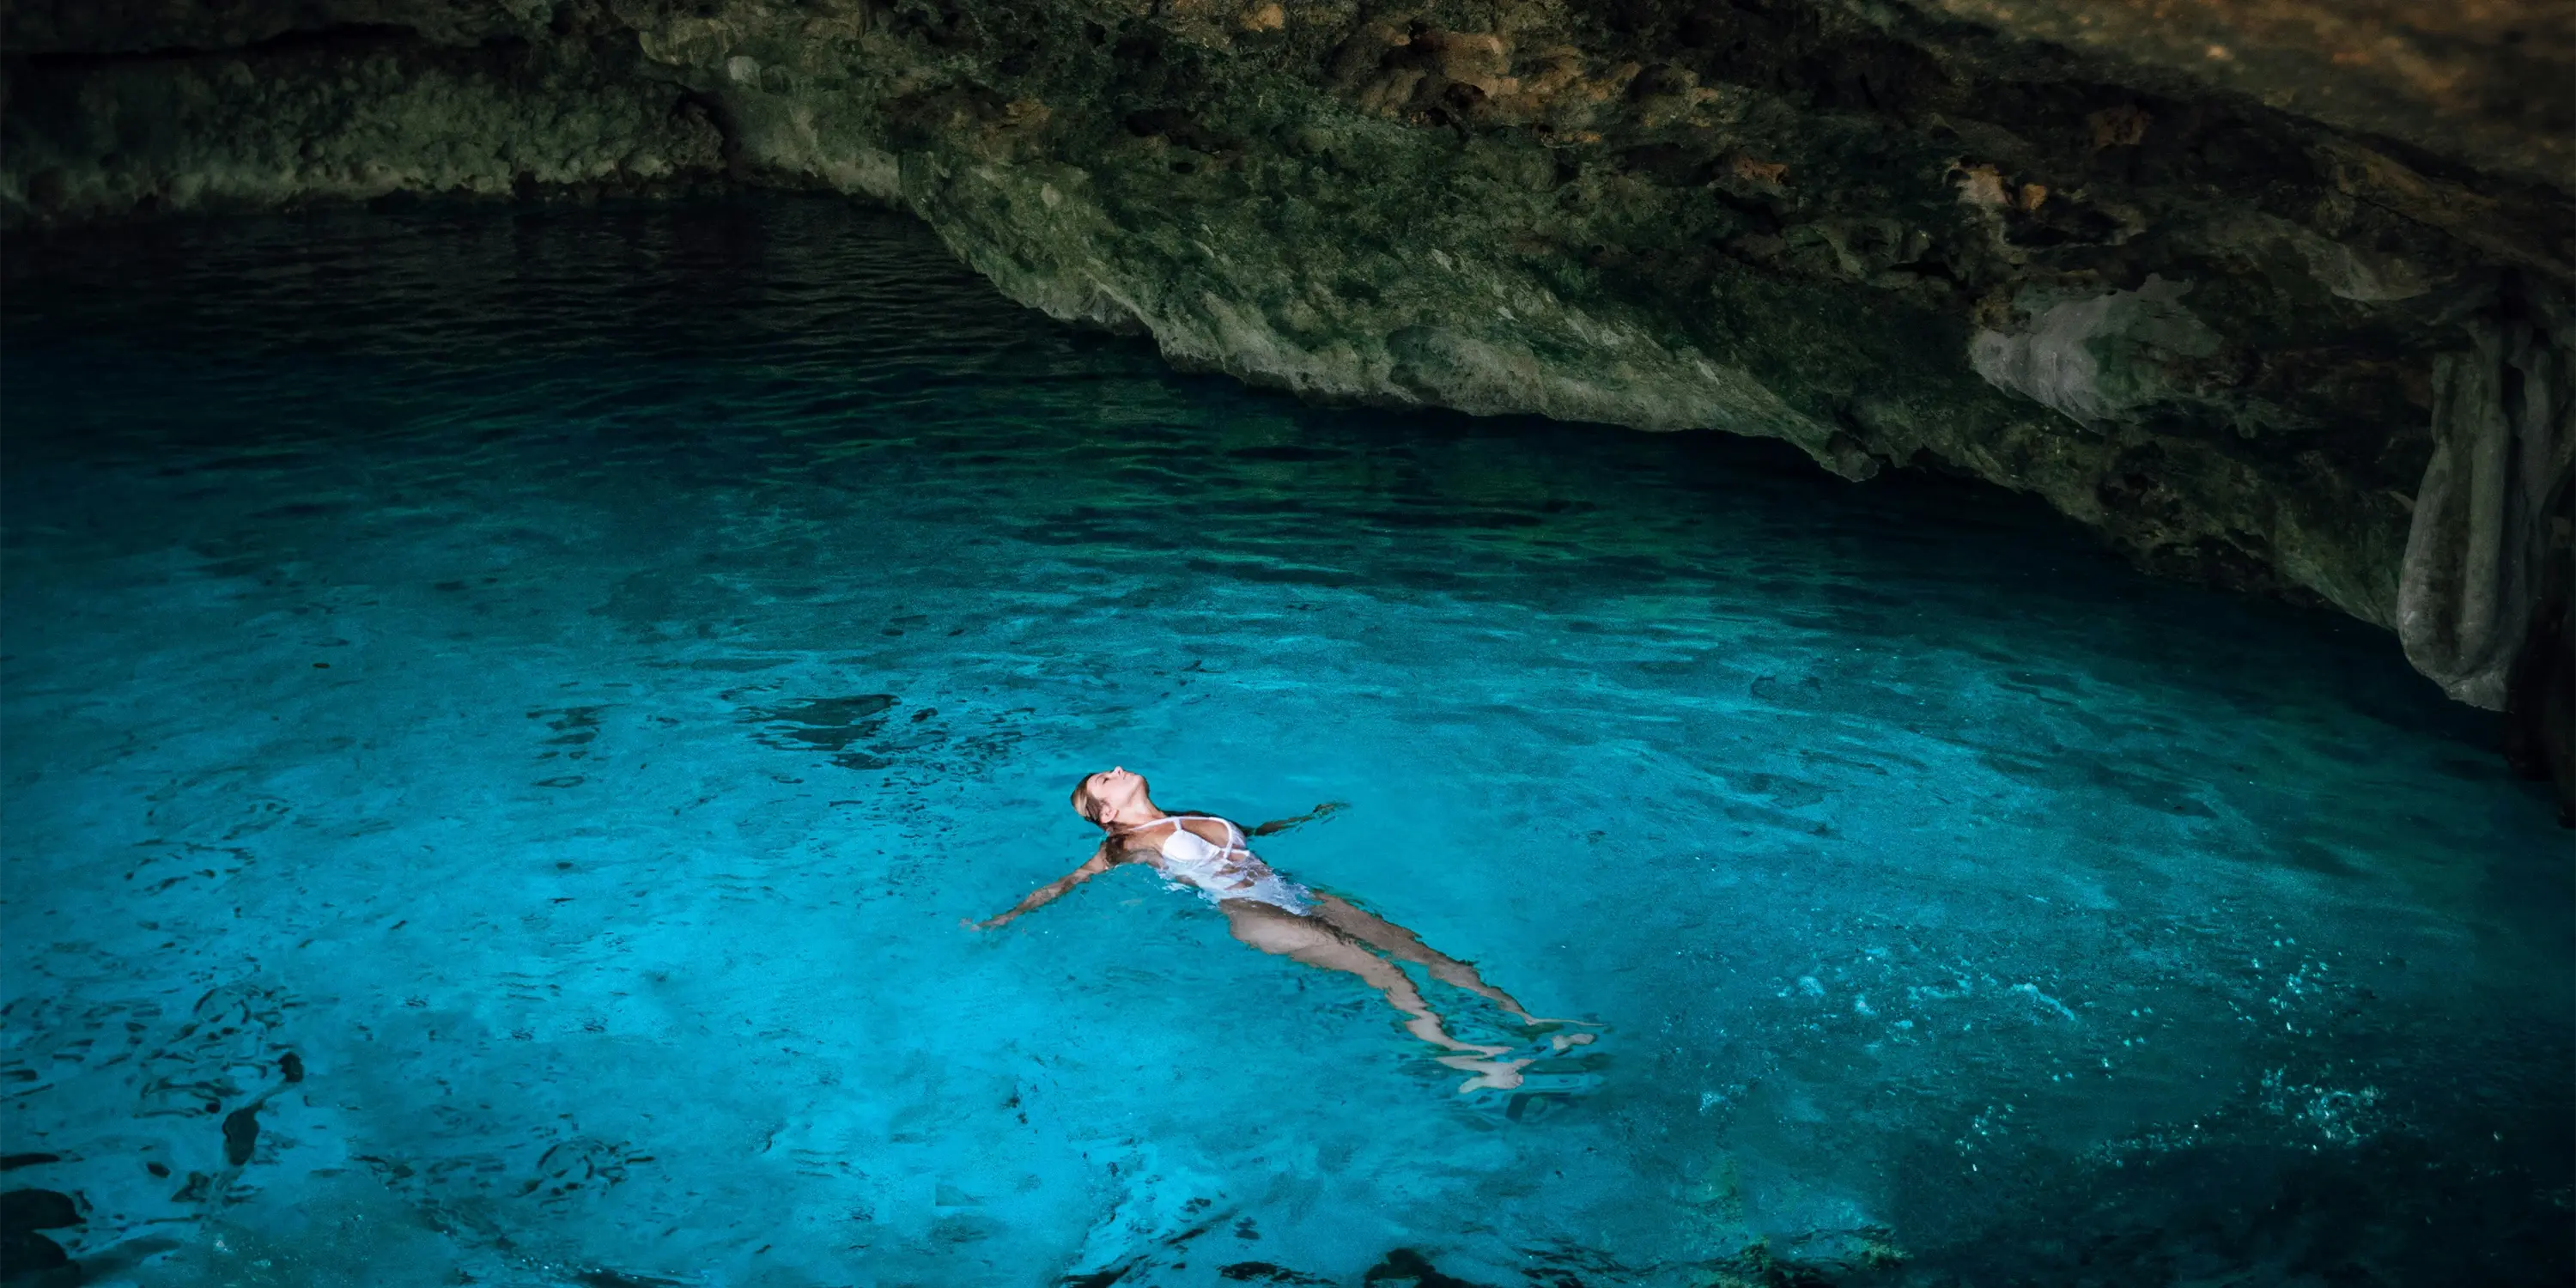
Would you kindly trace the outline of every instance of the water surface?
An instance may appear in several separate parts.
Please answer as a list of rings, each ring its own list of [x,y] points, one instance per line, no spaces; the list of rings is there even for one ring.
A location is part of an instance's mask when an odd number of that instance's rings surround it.
[[[532,216],[349,215],[16,240],[5,305],[5,609],[0,628],[6,1150],[49,1154],[6,1180],[79,1195],[89,1223],[53,1234],[109,1281],[149,1284],[1689,1284],[1792,1272],[1884,1283],[2564,1283],[2569,1273],[2572,895],[2565,835],[2490,751],[2487,718],[2444,704],[2372,628],[2134,576],[2087,535],[2015,497],[1912,474],[1848,486],[1770,443],[1327,408],[1167,370],[1143,341],[1066,331],[995,296],[911,225],[830,202]],[[1256,821],[1347,800],[1341,816],[1260,843],[1283,871],[1364,901],[1548,1012],[1607,1024],[1594,1049],[1534,1065],[1521,1092],[1470,1096],[1365,988],[1233,944],[1216,910],[1127,868],[992,936],[960,929],[1081,861],[1093,841],[1063,802],[1077,774],[1117,761],[1150,773],[1164,802]],[[1512,1037],[1507,1019],[1433,984],[1464,1030]]]

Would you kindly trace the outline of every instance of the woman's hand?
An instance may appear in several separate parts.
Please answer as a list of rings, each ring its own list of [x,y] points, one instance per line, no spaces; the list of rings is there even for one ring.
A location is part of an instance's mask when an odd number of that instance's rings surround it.
[[[1064,876],[1035,891],[1010,910],[980,922],[961,918],[961,925],[971,930],[992,930],[1055,899],[1090,878],[1115,866],[1105,840],[1089,860]]]

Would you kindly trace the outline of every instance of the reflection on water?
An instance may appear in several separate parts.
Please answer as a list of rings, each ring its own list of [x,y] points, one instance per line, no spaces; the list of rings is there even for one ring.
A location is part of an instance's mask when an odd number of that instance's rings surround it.
[[[2133,578],[2088,538],[2008,497],[1910,476],[1850,487],[1761,444],[1534,423],[1323,410],[1165,370],[1139,342],[1069,333],[994,298],[909,226],[826,202],[687,211],[214,223],[12,244],[5,356],[4,898],[9,1185],[76,1195],[87,1222],[46,1236],[144,1284],[1701,1283],[1813,1272],[1856,1282],[2564,1282],[2568,1274],[2571,881],[2547,808],[2495,764],[2482,717],[2442,704],[2367,627]],[[1233,946],[1220,911],[1124,868],[993,934],[960,929],[1077,864],[1098,837],[1064,808],[1076,775],[1115,761],[1150,770],[1161,796],[1241,820],[1351,803],[1259,848],[1295,880],[1357,895],[1545,1014],[1603,1020],[1601,1042],[1533,1064],[1528,1087],[1472,1096],[1365,983]],[[1439,1006],[1513,1027],[1475,997],[1416,974]]]

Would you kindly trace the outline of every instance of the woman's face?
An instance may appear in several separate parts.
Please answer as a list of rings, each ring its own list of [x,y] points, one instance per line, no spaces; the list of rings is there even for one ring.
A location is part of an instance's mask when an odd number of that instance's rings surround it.
[[[1117,815],[1132,814],[1145,804],[1147,797],[1147,781],[1140,776],[1120,767],[1090,775],[1085,781],[1086,793],[1094,802],[1100,821],[1107,822]]]

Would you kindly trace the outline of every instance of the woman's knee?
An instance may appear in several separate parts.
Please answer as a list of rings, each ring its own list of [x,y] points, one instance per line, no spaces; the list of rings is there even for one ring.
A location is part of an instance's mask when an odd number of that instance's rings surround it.
[[[1315,917],[1346,934],[1356,935],[1373,918],[1337,896],[1319,896],[1315,902]]]

